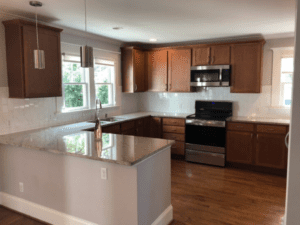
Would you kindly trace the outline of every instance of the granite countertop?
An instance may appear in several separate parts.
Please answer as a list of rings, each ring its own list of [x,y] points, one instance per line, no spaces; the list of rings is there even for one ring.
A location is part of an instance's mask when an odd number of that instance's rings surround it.
[[[282,119],[270,118],[252,117],[232,117],[227,120],[228,121],[235,122],[239,122],[256,123],[260,123],[276,125],[289,125],[290,123],[290,119]]]
[[[14,146],[49,152],[56,154],[66,155],[101,161],[131,166],[143,160],[165,148],[172,145],[175,141],[160,139],[121,135],[103,133],[102,137],[102,141],[95,141],[94,132],[85,131],[83,130],[93,128],[96,124],[87,122],[83,122],[74,124],[43,129],[29,131],[5,135],[0,136],[0,144],[4,144]]]

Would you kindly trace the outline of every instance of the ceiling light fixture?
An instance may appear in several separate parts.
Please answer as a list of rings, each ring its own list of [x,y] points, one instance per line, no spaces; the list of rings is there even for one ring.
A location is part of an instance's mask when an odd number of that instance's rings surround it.
[[[114,30],[119,30],[123,29],[123,27],[113,27]]]
[[[85,46],[81,46],[80,48],[81,66],[81,67],[86,68],[93,68],[93,48],[89,46],[87,46],[87,41],[86,44]],[[86,0],[85,1],[85,31],[87,34],[87,23],[86,6]],[[87,38],[85,39],[87,40]]]
[[[152,38],[148,40],[151,42],[156,42],[158,40],[154,38]]]
[[[39,45],[38,30],[37,13],[37,7],[42,7],[42,3],[38,1],[31,1],[29,2],[31,6],[36,7],[35,17],[36,23],[36,34],[37,44],[37,48],[38,49],[34,50],[34,63],[35,69],[45,69],[45,56],[44,51],[39,49]]]

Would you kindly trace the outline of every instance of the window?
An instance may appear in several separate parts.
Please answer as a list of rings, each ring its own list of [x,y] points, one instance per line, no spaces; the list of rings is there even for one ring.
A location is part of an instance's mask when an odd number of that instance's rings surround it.
[[[77,110],[89,107],[88,106],[88,82],[87,74],[84,68],[81,68],[80,63],[80,57],[77,56],[63,55],[62,69],[63,85],[63,97],[64,101],[63,106],[63,111]]]
[[[274,107],[287,108],[291,106],[292,94],[292,84],[293,80],[294,66],[293,49],[289,48],[279,48],[277,49],[273,49],[273,63],[272,86],[272,106]]]
[[[282,58],[281,61],[281,102],[283,106],[291,106],[292,92],[292,87],[293,75],[294,67],[293,62],[294,64],[294,58],[290,58]]]
[[[114,86],[114,73],[115,68],[114,63],[115,62],[106,60],[95,59],[94,71],[95,91],[96,98],[100,99],[101,102],[103,106],[107,106],[112,105],[114,104],[113,100]]]

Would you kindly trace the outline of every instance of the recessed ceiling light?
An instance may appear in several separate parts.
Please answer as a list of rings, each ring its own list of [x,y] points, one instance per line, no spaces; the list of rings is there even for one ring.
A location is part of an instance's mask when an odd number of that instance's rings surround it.
[[[119,30],[123,29],[123,27],[113,27],[114,30]]]
[[[151,42],[156,42],[158,40],[154,38],[153,38],[148,40]]]

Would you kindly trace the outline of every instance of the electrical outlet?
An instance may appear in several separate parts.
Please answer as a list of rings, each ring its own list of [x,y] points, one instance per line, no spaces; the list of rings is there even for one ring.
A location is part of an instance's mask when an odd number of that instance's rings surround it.
[[[21,181],[19,184],[19,188],[20,192],[24,192],[24,185]]]
[[[101,168],[101,179],[105,179],[106,181],[107,177],[107,169],[105,168]]]

